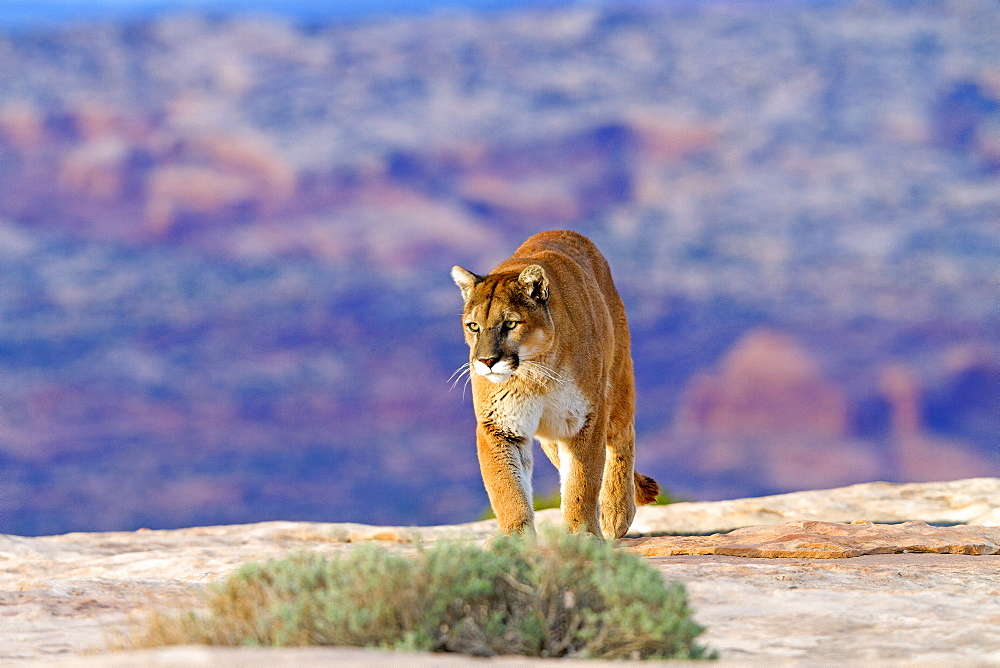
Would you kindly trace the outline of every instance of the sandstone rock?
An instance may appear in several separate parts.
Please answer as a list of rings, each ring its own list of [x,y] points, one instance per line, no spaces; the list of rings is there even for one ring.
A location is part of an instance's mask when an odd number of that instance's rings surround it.
[[[681,580],[687,585],[697,620],[708,628],[701,640],[719,651],[723,662],[752,666],[883,665],[896,666],[929,665],[996,666],[1000,658],[1000,556],[975,556],[944,554],[895,554],[862,556],[848,559],[761,559],[712,555],[650,558],[666,577]]]
[[[457,654],[398,652],[372,649],[303,647],[285,648],[241,648],[184,646],[106,654],[43,662],[38,665],[53,667],[62,666],[69,668],[133,668],[137,666],[166,667],[208,666],[212,668],[244,668],[248,666],[267,666],[271,668],[327,668],[332,665],[341,668],[383,668],[387,666],[405,666],[409,668],[438,668],[501,665],[507,668],[552,667],[554,659],[504,656],[493,659],[474,658]],[[624,668],[629,666],[649,668],[649,661],[604,661],[589,659],[557,659],[558,668]]]
[[[708,628],[702,640],[722,653],[721,665],[771,665],[788,661],[830,665],[868,661],[996,664],[1000,653],[1000,528],[976,526],[935,527],[920,523],[893,525],[782,520],[778,526],[746,529],[723,535],[626,539],[621,548],[649,556],[650,561],[668,577],[686,583],[697,620]],[[483,660],[464,657],[414,654],[400,655],[344,648],[297,650],[170,648],[134,653],[88,654],[106,647],[115,632],[154,607],[167,610],[191,609],[199,604],[198,590],[245,562],[284,556],[302,549],[331,556],[353,549],[356,542],[377,541],[393,552],[410,553],[417,543],[447,536],[482,542],[497,531],[495,521],[436,527],[387,527],[309,522],[268,522],[259,524],[204,527],[177,530],[71,534],[32,538],[0,535],[0,661],[47,660],[45,665],[73,666],[184,665],[344,665],[373,666],[402,662],[413,666],[480,665]],[[824,492],[807,492],[760,499],[668,506],[675,521],[688,508],[688,527],[708,518],[717,523],[754,516],[747,508],[771,508],[768,518],[806,509],[817,515],[845,514],[872,517],[881,508],[939,522],[939,517],[997,517],[1000,479],[981,479],[920,485],[870,485]],[[558,510],[539,513],[539,524],[558,523]],[[542,665],[538,660],[503,658],[504,665]],[[755,555],[788,557],[766,560]]]
[[[974,556],[954,554],[883,554],[844,559],[765,559],[709,555],[653,557],[649,561],[668,578],[686,583],[696,620],[708,628],[701,640],[722,653],[718,666],[841,665],[874,661],[882,664],[995,665],[1000,656],[1000,556]],[[0,645],[0,663],[33,659],[31,665],[109,667],[144,665],[178,666],[201,665],[223,666],[268,665],[277,668],[308,665],[383,666],[481,666],[485,660],[451,655],[399,654],[349,648],[313,648],[266,650],[258,648],[167,648],[137,652],[91,654],[83,650],[101,648],[114,630],[152,605],[166,610],[197,606],[197,584],[170,578],[117,576],[90,579],[48,569],[45,579],[30,579],[21,587],[3,586],[0,592],[4,644]],[[264,536],[285,536],[283,550],[325,546],[350,549],[347,543],[319,543],[329,537],[309,523],[282,523],[265,527],[254,525],[203,532],[167,532],[159,537],[163,545],[147,557],[163,568],[195,551],[200,540],[226,535],[215,553],[236,561],[253,557]],[[72,547],[93,552],[106,539],[89,533],[58,537],[68,555]],[[143,546],[128,544],[130,535],[120,535],[117,549],[104,548],[108,563]],[[498,660],[502,665],[547,666],[552,661],[506,657]],[[316,537],[317,542],[290,542],[295,535]],[[57,546],[50,540],[36,555]],[[390,549],[401,549],[400,543],[386,543]],[[587,661],[590,668],[605,664]]]
[[[975,526],[935,527],[922,522],[908,522],[898,525],[875,524],[865,521],[858,521],[848,524],[811,521],[801,521],[772,526],[741,529],[729,533],[695,537],[662,537],[626,539],[622,542],[623,549],[646,557],[701,554],[714,554],[743,557],[820,559],[854,557],[875,554],[908,553],[933,553],[979,555],[992,555],[1000,552],[1000,529]]]
[[[656,534],[715,533],[751,526],[773,525],[791,521],[812,520],[831,522],[848,522],[863,519],[878,523],[892,523],[915,521],[943,524],[961,523],[999,526],[997,512],[1000,507],[1000,478],[974,478],[947,482],[900,484],[878,482],[861,484],[830,490],[807,491],[746,499],[711,502],[693,502],[639,508],[629,535]]]
[[[976,519],[975,524],[985,526],[996,527],[1000,526],[1000,508],[995,508],[987,512]]]

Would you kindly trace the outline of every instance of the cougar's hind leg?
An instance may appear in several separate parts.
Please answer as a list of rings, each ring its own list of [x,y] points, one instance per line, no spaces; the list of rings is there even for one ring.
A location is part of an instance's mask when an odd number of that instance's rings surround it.
[[[560,478],[561,507],[563,522],[567,530],[574,533],[585,530],[597,536],[601,535],[599,516],[598,512],[604,454],[603,438],[590,420],[577,436],[558,443],[557,455],[559,464]]]
[[[634,429],[630,420],[624,424],[613,421],[608,430],[606,448],[606,454],[600,498],[601,510],[601,527],[604,537],[609,540],[620,538],[627,532],[634,518],[636,506],[636,489],[634,469]]]
[[[550,441],[539,439],[540,446],[547,457],[556,469],[560,471],[559,446],[558,441]]]

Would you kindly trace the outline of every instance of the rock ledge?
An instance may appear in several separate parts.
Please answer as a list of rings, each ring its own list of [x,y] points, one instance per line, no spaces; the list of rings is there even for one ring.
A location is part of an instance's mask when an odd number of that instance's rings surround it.
[[[926,553],[980,555],[994,555],[1000,552],[1000,529],[975,526],[959,526],[939,527],[922,522],[908,522],[896,525],[876,524],[862,520],[847,524],[815,521],[792,522],[768,527],[757,527],[735,530],[729,533],[694,537],[659,537],[622,540],[624,550],[644,556],[711,555],[764,558],[796,558],[819,559],[857,557],[865,555]]]
[[[690,503],[642,509],[633,529],[641,532],[707,534],[626,538],[621,548],[646,556],[668,578],[686,583],[697,620],[708,628],[701,640],[721,653],[721,665],[904,663],[1000,666],[1000,479],[985,478],[952,482],[905,485],[874,483],[832,490],[709,503]],[[380,666],[400,661],[419,668],[447,665],[481,666],[484,660],[453,656],[395,654],[340,648],[293,650],[170,648],[135,653],[85,654],[107,646],[107,638],[151,608],[178,609],[198,606],[200,588],[248,561],[279,557],[301,549],[331,555],[353,549],[356,542],[377,541],[390,550],[406,552],[442,536],[482,542],[497,530],[494,521],[437,527],[375,527],[366,525],[279,521],[245,525],[130,532],[80,533],[32,538],[0,535],[0,664],[42,662],[46,665],[103,668],[137,665],[183,666],[192,664],[228,666],[267,664],[272,668],[312,665]],[[552,665],[540,660],[503,658],[503,665]],[[558,510],[539,513],[539,523],[558,522]]]

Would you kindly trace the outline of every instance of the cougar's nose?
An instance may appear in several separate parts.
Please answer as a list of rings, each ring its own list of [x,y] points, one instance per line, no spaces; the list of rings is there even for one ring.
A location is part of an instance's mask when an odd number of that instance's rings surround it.
[[[500,357],[492,357],[488,358],[479,358],[478,361],[485,365],[488,368],[492,368],[494,364],[496,364],[500,359]]]

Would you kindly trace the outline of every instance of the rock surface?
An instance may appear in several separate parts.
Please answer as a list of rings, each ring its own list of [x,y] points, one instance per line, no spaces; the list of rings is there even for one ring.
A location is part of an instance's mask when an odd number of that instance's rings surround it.
[[[1000,529],[975,526],[935,527],[922,522],[908,522],[898,525],[875,524],[861,520],[849,524],[812,521],[793,522],[767,527],[756,527],[736,530],[729,533],[690,537],[677,536],[630,539],[623,540],[623,549],[644,556],[707,555],[711,554],[741,557],[826,559],[855,557],[877,554],[934,553],[943,554],[994,555],[1000,552]]]
[[[1000,527],[1000,478],[974,478],[947,482],[899,484],[881,482],[865,483],[829,490],[818,490],[726,501],[678,503],[666,506],[639,507],[629,535],[664,534],[717,533],[745,527],[773,525],[791,521],[811,520],[833,522],[848,522],[866,520],[877,523],[896,523],[910,521],[921,521],[938,524],[969,524]]]
[[[693,512],[687,519],[674,507],[647,510],[669,511],[671,526],[698,526],[702,534],[718,524],[738,524],[754,514],[747,509],[768,508],[785,516],[800,512],[820,517],[710,536],[630,538],[621,547],[647,555],[664,576],[686,583],[697,620],[708,628],[701,640],[720,652],[723,665],[771,665],[784,662],[855,663],[866,661],[996,665],[1000,658],[1000,528],[977,526],[932,527],[918,522],[889,526],[868,523],[840,524],[845,517],[884,519],[886,513],[900,513],[907,519],[956,522],[956,517],[995,517],[1000,506],[1000,479],[982,479],[921,485],[861,485],[843,489],[709,504],[676,504]],[[391,655],[374,651],[340,648],[271,651],[217,648],[169,648],[132,653],[88,653],[105,648],[114,634],[152,608],[179,609],[198,605],[198,590],[246,561],[277,557],[305,549],[330,555],[349,550],[359,541],[377,541],[392,551],[413,551],[414,541],[453,536],[482,542],[496,529],[490,522],[440,527],[406,528],[300,522],[271,522],[259,524],[125,533],[81,533],[35,538],[0,535],[0,663],[101,667],[135,665],[291,666],[328,664],[370,666],[404,663],[416,666],[479,665],[483,659],[423,654]],[[503,665],[537,665],[539,660],[503,658]],[[690,551],[683,556],[656,556],[678,547]],[[552,521],[553,513],[545,512],[541,521]]]

